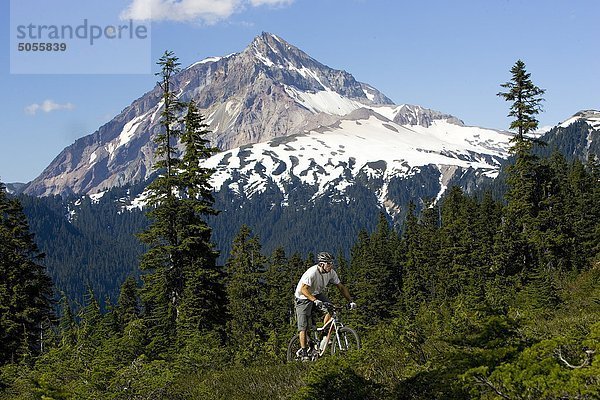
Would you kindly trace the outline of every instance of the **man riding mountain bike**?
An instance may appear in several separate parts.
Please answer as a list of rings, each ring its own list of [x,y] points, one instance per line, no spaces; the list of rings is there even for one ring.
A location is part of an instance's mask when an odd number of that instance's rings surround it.
[[[312,266],[303,274],[298,283],[295,292],[295,306],[300,344],[300,348],[297,355],[302,358],[308,358],[307,341],[307,330],[309,326],[313,305],[325,312],[324,323],[327,323],[331,317],[324,306],[324,303],[329,303],[328,299],[322,292],[325,287],[330,283],[336,285],[341,294],[348,300],[350,309],[356,308],[356,303],[354,303],[346,286],[341,283],[333,264],[334,258],[329,252],[322,252],[318,254],[318,264]]]

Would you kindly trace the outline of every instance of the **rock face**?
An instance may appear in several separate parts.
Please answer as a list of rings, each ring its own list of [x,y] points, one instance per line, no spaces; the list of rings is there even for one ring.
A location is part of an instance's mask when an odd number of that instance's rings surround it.
[[[578,112],[563,122],[551,129],[541,137],[548,144],[545,149],[546,155],[549,155],[556,148],[569,159],[578,158],[586,163],[593,154],[597,161],[600,151],[600,111],[594,110],[584,110]]]
[[[178,73],[174,78],[173,90],[184,101],[195,100],[210,125],[212,142],[223,150],[299,133],[334,123],[337,118],[366,105],[392,104],[391,100],[377,90],[366,84],[358,82],[347,72],[327,67],[275,35],[263,33],[241,52],[224,57],[213,57],[197,62]],[[135,101],[112,120],[93,133],[78,140],[59,154],[41,175],[27,185],[25,193],[39,196],[95,193],[104,189],[146,179],[152,172],[154,145],[152,138],[160,129],[159,118],[162,107],[160,88],[156,87]]]

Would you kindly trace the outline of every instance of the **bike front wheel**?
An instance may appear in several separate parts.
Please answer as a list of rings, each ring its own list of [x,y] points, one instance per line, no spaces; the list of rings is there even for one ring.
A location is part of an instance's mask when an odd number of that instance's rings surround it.
[[[360,342],[358,334],[352,329],[347,327],[343,327],[338,330],[338,334],[334,336],[332,345],[331,350],[332,354],[338,354],[342,355],[360,348]]]

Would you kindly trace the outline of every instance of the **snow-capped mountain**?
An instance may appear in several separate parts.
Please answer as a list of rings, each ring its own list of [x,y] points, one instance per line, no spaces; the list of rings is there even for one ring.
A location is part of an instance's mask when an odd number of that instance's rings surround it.
[[[569,158],[579,158],[585,161],[591,154],[595,154],[597,158],[600,153],[600,111],[594,110],[584,110],[575,114],[547,132],[542,139],[549,143],[548,150],[550,151],[555,148],[560,149],[563,154]]]
[[[595,131],[600,131],[600,111],[594,110],[582,110],[563,122],[558,125],[559,128],[566,128],[578,122],[582,122],[586,124]]]
[[[174,77],[173,89],[183,101],[195,100],[210,124],[213,144],[224,150],[302,132],[335,122],[337,118],[365,105],[392,104],[391,100],[369,85],[358,82],[347,72],[327,67],[275,35],[263,33],[241,52],[224,57],[207,58],[184,69]],[[35,195],[45,195],[79,193],[93,193],[103,189],[143,180],[151,175],[154,162],[154,144],[151,137],[160,130],[159,116],[163,106],[160,88],[156,87],[136,100],[112,120],[92,134],[82,138],[61,152],[42,174],[28,185],[26,192]]]
[[[397,105],[372,86],[356,81],[349,73],[325,66],[275,35],[263,33],[241,52],[222,57],[211,57],[190,65],[174,77],[174,90],[183,101],[195,100],[210,125],[212,143],[225,151],[207,162],[218,166],[215,182],[218,188],[235,175],[244,182],[272,181],[279,189],[293,182],[317,185],[316,195],[352,184],[355,180],[364,181],[363,175],[381,182],[372,187],[382,202],[387,200],[391,180],[415,175],[427,165],[434,166],[440,175],[434,195],[438,197],[450,181],[469,171],[475,176],[494,176],[500,160],[507,156],[508,136],[498,131],[466,126],[456,117],[419,106]],[[61,152],[39,177],[27,185],[25,192],[36,195],[93,194],[112,187],[143,181],[151,175],[155,148],[152,138],[161,128],[159,118],[162,109],[161,92],[158,86],[134,102],[111,121],[92,134],[82,138]],[[236,183],[238,190],[249,196],[265,184],[243,188]],[[249,164],[256,167],[252,175],[247,169]]]

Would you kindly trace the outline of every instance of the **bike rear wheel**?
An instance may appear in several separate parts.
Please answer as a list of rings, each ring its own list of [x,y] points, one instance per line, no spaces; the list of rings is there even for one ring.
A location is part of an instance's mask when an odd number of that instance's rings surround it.
[[[302,361],[315,361],[319,356],[318,348],[317,348],[312,340],[307,336],[307,344],[308,354],[307,358],[303,359],[297,356],[297,351],[301,348],[299,334],[294,335],[288,344],[287,355],[287,362]]]
[[[331,347],[331,351],[333,355],[338,354],[342,355],[348,352],[360,349],[360,341],[357,333],[352,329],[347,327],[343,327],[338,330],[338,335],[333,337],[333,342]]]
[[[288,345],[287,354],[287,360],[288,362],[299,361],[296,354],[297,352],[300,348],[300,341],[299,334],[295,334],[297,335],[293,336]]]

